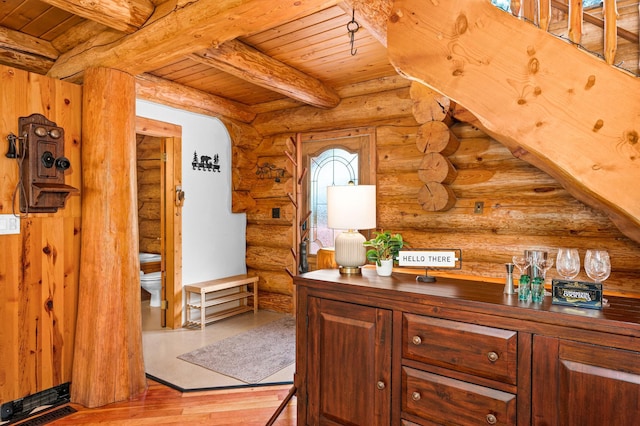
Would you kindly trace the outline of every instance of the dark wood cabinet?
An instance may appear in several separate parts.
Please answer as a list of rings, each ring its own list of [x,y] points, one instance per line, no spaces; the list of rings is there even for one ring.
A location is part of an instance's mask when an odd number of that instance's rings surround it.
[[[309,339],[306,357],[308,382],[307,389],[307,418],[309,424],[322,425],[331,425],[360,424],[373,426],[390,424],[391,364],[391,311],[387,310],[319,298],[311,297],[308,301],[308,325]]]
[[[534,336],[534,359],[535,371],[533,385],[533,424],[538,425],[561,426],[608,425],[636,425],[640,420],[640,353],[638,352],[541,336]],[[604,343],[607,336],[602,336]]]
[[[335,270],[320,270],[297,276],[297,346],[296,373],[298,425],[535,425],[544,426],[635,425],[640,417],[640,300],[609,297],[610,305],[600,311],[552,305],[547,297],[542,304],[531,304],[502,293],[503,285],[489,283],[439,278],[436,283],[417,283],[412,275],[395,273],[390,277],[378,277],[373,270],[365,270],[359,278],[342,276]]]

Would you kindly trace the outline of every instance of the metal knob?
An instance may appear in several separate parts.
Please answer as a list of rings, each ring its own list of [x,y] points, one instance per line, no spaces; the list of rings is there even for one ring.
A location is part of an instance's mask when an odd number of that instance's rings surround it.
[[[420,337],[420,336],[415,335],[417,336],[413,336],[412,341],[413,344],[417,346],[421,344],[422,341]]]
[[[493,425],[497,423],[497,419],[495,415],[491,414],[487,414],[486,417],[486,422],[491,425]]]
[[[417,401],[421,399],[421,396],[419,392],[413,392],[411,396],[411,398],[415,401]]]
[[[499,357],[497,353],[492,351],[487,354],[487,356],[490,362],[496,362],[499,358]]]
[[[384,382],[382,381],[378,381],[377,384],[377,389],[381,390],[385,389],[386,386]]]

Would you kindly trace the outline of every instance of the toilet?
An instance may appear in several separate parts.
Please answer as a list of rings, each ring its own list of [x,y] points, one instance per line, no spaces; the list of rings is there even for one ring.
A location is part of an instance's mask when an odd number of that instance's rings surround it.
[[[161,281],[162,277],[160,271],[156,271],[145,273],[141,270],[140,273],[140,279],[141,287],[151,294],[150,305],[152,307],[160,307],[161,303],[161,291],[162,285]],[[159,268],[159,263],[162,257],[158,254],[148,253],[139,253],[140,264],[155,262],[158,263],[157,267]]]
[[[161,271],[144,274],[141,270],[140,272],[140,279],[141,287],[147,291],[151,294],[150,303],[150,307],[160,307],[161,295]]]

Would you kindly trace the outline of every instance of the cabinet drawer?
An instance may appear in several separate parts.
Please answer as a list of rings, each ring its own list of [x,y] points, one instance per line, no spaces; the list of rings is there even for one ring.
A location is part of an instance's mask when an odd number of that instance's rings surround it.
[[[516,424],[516,396],[512,394],[413,369],[408,367],[403,367],[402,374],[402,412],[418,416],[436,424],[457,425],[511,425]]]
[[[410,314],[403,314],[403,357],[410,359],[515,385],[517,373],[517,333],[512,331]]]

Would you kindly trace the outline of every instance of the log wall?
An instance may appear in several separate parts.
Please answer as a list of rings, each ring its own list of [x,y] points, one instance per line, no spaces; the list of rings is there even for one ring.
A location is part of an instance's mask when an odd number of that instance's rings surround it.
[[[161,138],[145,135],[137,135],[137,173],[138,207],[139,245],[141,252],[161,254],[161,145]]]
[[[11,401],[71,380],[77,304],[81,222],[81,195],[70,196],[64,209],[52,214],[30,213],[28,218],[21,219],[21,233],[17,235],[0,235],[0,360],[0,402]],[[18,179],[18,166],[16,161],[5,157],[7,145],[5,137],[11,132],[18,134],[18,118],[36,113],[42,114],[65,129],[65,156],[70,159],[71,167],[65,174],[65,183],[81,189],[81,125],[82,87],[53,79],[0,65],[0,86],[3,94],[0,99],[0,214],[12,214],[12,198]]]
[[[240,210],[247,213],[247,264],[250,271],[260,276],[261,300],[280,300],[269,307],[286,311],[291,304],[288,300],[293,291],[291,278],[284,270],[292,260],[290,237],[295,228],[295,209],[288,196],[294,189],[295,181],[289,170],[280,182],[258,178],[255,173],[257,164],[268,162],[284,168],[288,163],[284,152],[290,139],[297,132],[339,130],[365,124],[376,128],[377,156],[378,228],[402,233],[414,248],[461,248],[464,255],[460,274],[499,280],[504,277],[504,263],[526,249],[543,249],[555,256],[558,246],[578,247],[582,259],[586,249],[599,247],[609,250],[612,261],[612,275],[605,283],[605,292],[640,297],[640,271],[636,268],[640,254],[640,245],[623,236],[604,213],[593,209],[576,200],[552,177],[513,155],[507,148],[469,124],[453,121],[451,132],[461,141],[457,150],[447,157],[458,172],[451,186],[457,201],[449,211],[426,212],[417,201],[420,188],[424,185],[419,176],[420,165],[424,157],[417,143],[420,126],[412,115],[409,87],[349,98],[332,111],[314,110],[310,106],[260,114],[255,121],[256,129],[265,136],[258,145],[249,150],[236,149],[237,156],[234,173],[234,199],[243,199]],[[482,213],[473,213],[476,201],[484,204]],[[271,218],[272,208],[280,208],[280,219]],[[588,280],[583,269],[577,279]],[[308,120],[301,118],[308,114],[313,118]],[[375,110],[376,102],[383,107]],[[555,268],[549,274],[555,277]]]
[[[290,161],[284,151],[292,152],[291,139],[292,134],[284,134],[264,138],[247,163],[235,165],[235,171],[242,176],[237,189],[248,192],[256,205],[247,211],[246,255],[248,273],[260,276],[259,285],[259,308],[286,312],[291,312],[292,306],[293,289],[291,276],[286,269],[295,273],[295,258],[292,250],[295,237],[295,219],[296,209],[288,194],[294,194],[295,184]],[[284,177],[280,178],[280,182],[276,182],[275,178],[261,177],[256,174],[256,166],[269,163],[286,170]],[[273,209],[279,209],[279,218],[273,218]]]

